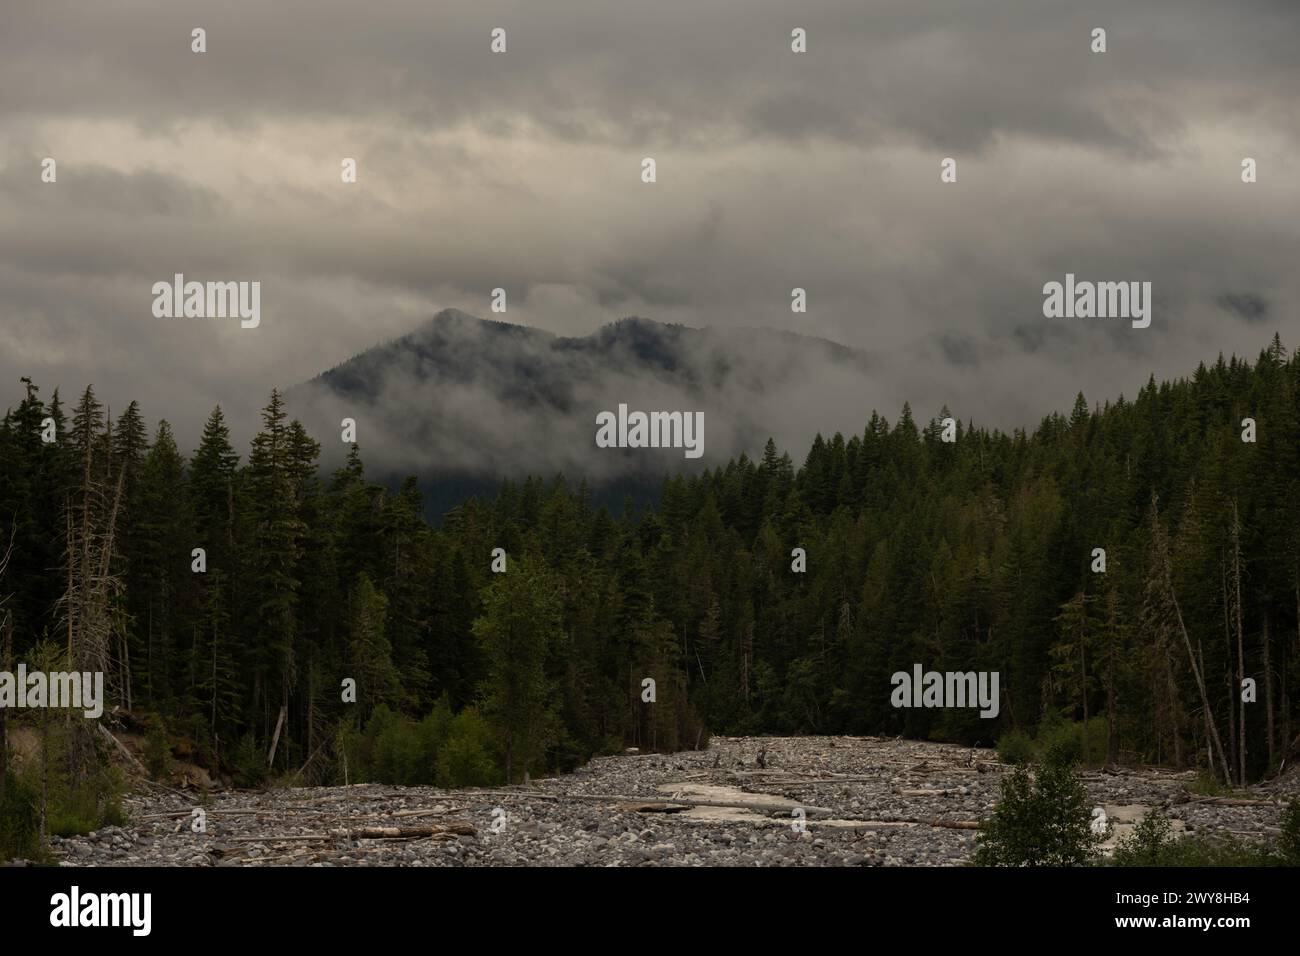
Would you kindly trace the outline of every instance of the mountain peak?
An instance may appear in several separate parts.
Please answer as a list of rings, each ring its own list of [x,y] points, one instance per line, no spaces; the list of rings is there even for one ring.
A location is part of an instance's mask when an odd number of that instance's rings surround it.
[[[826,427],[856,431],[872,364],[867,354],[822,340],[770,329],[696,328],[629,315],[583,336],[565,337],[531,327],[480,318],[457,309],[443,309],[407,335],[373,347],[291,391],[286,398],[308,429],[332,430],[347,416],[358,422],[358,440],[377,473],[415,473],[428,483],[448,474],[489,479],[561,472],[597,485],[627,479],[658,479],[665,471],[706,466],[743,452],[759,454],[769,436],[784,446],[798,446]],[[702,462],[684,462],[680,450],[652,447],[639,452],[595,447],[596,417],[622,406],[635,410],[702,414],[706,439]]]

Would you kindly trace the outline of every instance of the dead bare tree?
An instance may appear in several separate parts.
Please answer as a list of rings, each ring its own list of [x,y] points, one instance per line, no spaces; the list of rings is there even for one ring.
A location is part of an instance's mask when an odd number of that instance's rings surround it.
[[[1266,725],[1266,737],[1268,760],[1268,772],[1272,771],[1275,765],[1275,726],[1273,700],[1273,677],[1270,650],[1270,639],[1267,613],[1262,622],[1263,631],[1262,636],[1262,662],[1264,686]]]
[[[1108,589],[1107,598],[1106,654],[1105,683],[1108,734],[1107,739],[1107,765],[1113,766],[1118,762],[1119,748],[1119,738],[1116,714],[1117,704],[1116,672],[1115,665],[1119,637],[1118,598],[1116,590],[1113,586]]]
[[[67,504],[65,559],[67,563],[67,589],[59,602],[67,627],[67,666],[75,671],[104,674],[106,695],[129,702],[129,658],[124,651],[126,638],[118,602],[124,586],[113,570],[116,541],[116,527],[122,504],[126,470],[119,470],[111,498],[93,475],[90,450],[86,452],[80,508]],[[73,712],[68,712],[70,778],[75,782],[84,781],[92,763],[96,744],[94,730],[85,720],[73,720]]]
[[[1241,571],[1240,524],[1237,503],[1235,497],[1232,501],[1232,519],[1230,529],[1233,568],[1232,572],[1237,646],[1237,678],[1234,690],[1239,702],[1239,716],[1238,723],[1239,743],[1237,748],[1239,763],[1238,768],[1239,784],[1244,786],[1246,782],[1247,746],[1246,721],[1246,704],[1241,689],[1245,680],[1244,661],[1244,617],[1241,592]]]
[[[5,607],[11,596],[0,591],[0,671],[11,671],[11,663],[13,628],[12,613]],[[0,708],[0,805],[3,805],[6,789],[9,754],[6,717],[7,708]],[[4,552],[0,557],[0,582],[3,580],[11,562],[16,531],[16,521],[12,525],[8,544]]]
[[[1191,669],[1196,682],[1205,717],[1207,742],[1210,762],[1213,767],[1216,746],[1225,782],[1231,781],[1231,773],[1214,718],[1203,675],[1181,612],[1173,582],[1168,540],[1159,519],[1158,508],[1158,498],[1153,492],[1151,507],[1151,545],[1150,554],[1153,578],[1148,581],[1158,604],[1168,603],[1162,612],[1172,611],[1179,631],[1182,635]]]
[[[1231,663],[1233,652],[1232,627],[1232,600],[1229,592],[1227,562],[1226,556],[1221,556],[1221,604],[1223,612],[1223,625],[1228,666],[1223,670],[1227,696],[1229,763],[1234,767],[1238,765],[1237,753],[1236,708],[1236,695],[1233,688],[1233,670]]]

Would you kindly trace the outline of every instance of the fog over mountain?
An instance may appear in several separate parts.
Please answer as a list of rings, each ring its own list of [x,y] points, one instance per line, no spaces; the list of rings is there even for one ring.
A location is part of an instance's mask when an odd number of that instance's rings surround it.
[[[817,431],[859,431],[871,409],[862,403],[878,361],[870,355],[825,340],[765,329],[697,329],[633,318],[612,323],[585,337],[563,337],[529,327],[479,319],[458,310],[445,310],[409,334],[373,348],[288,391],[287,406],[323,444],[323,461],[328,468],[346,454],[339,422],[353,417],[366,466],[376,473],[417,473],[422,480],[451,475],[498,478],[560,473],[598,483],[708,466],[743,452],[760,453],[768,437],[800,454]],[[703,412],[705,453],[697,460],[686,459],[682,448],[609,449],[596,447],[597,414],[616,411],[621,403],[631,411]]]

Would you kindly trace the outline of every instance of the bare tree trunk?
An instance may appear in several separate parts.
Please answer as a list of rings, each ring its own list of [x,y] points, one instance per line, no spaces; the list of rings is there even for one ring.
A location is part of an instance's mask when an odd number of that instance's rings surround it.
[[[1207,710],[1205,713],[1205,740],[1207,756],[1212,767],[1213,761],[1213,746],[1211,737],[1212,729],[1211,717]],[[1197,654],[1201,669],[1203,674],[1205,671],[1205,664],[1202,643],[1198,638],[1197,647]]]
[[[314,661],[309,664],[307,726],[306,730],[307,742],[307,751],[309,755],[315,752],[313,744],[314,740],[314,730],[315,710],[314,706],[315,680]]]
[[[0,806],[4,806],[4,799],[6,790],[9,753],[6,722],[7,708],[0,708]],[[11,671],[10,658],[12,647],[12,617],[8,612],[4,612],[3,637],[0,641],[0,670]],[[3,563],[0,561],[0,574],[3,574]]]
[[[282,727],[284,723],[287,712],[287,701],[281,707],[275,728],[268,756],[268,768],[272,767]]]
[[[1105,675],[1108,736],[1107,749],[1107,763],[1112,766],[1118,762],[1119,743],[1116,710],[1115,662],[1119,637],[1117,594],[1112,585],[1107,594],[1107,641],[1106,670]]]
[[[217,723],[217,709],[218,695],[217,684],[218,666],[217,659],[219,651],[219,641],[216,617],[214,614],[212,645],[212,686],[211,709],[211,730],[215,735]]]
[[[1232,664],[1233,648],[1231,622],[1232,608],[1232,599],[1229,591],[1226,560],[1221,560],[1221,586],[1225,643],[1228,665],[1225,669],[1225,678],[1227,694],[1227,700],[1229,756],[1229,764],[1234,767],[1238,766],[1236,718],[1237,695],[1233,689],[1233,669]]]
[[[147,671],[146,692],[151,708],[156,699],[155,686],[155,677],[153,657],[153,636],[152,619],[153,601],[151,597],[148,603],[147,625],[146,667]]]
[[[67,518],[68,575],[67,592],[68,600],[66,608],[67,622],[67,653],[70,667],[75,669],[74,656],[74,610],[76,605],[72,598],[75,592],[74,583],[74,569],[77,563],[75,559],[76,552],[74,538],[73,520],[70,500]]]
[[[1274,712],[1273,705],[1273,685],[1270,649],[1270,638],[1267,612],[1263,618],[1262,655],[1264,690],[1266,706],[1266,734],[1268,761],[1268,771],[1272,772],[1275,765]]]
[[[49,762],[48,757],[49,745],[48,722],[49,713],[48,708],[41,708],[41,733],[42,777],[40,819],[40,843],[42,847],[47,846],[47,819],[49,784]]]
[[[508,785],[513,782],[513,728],[507,725],[506,736],[506,752],[505,756],[506,770],[506,781]]]
[[[1213,720],[1212,710],[1201,671],[1197,665],[1192,651],[1190,639],[1185,626],[1177,600],[1170,580],[1169,591],[1176,614],[1177,622],[1182,633],[1205,712],[1209,732],[1215,744],[1217,744],[1226,780],[1230,779],[1229,769],[1223,751],[1223,747]]]
[[[1292,734],[1289,675],[1291,668],[1290,663],[1289,642],[1282,644],[1283,652],[1283,659],[1281,663],[1282,684],[1281,691],[1282,706],[1283,736],[1284,745],[1288,747],[1293,739]],[[1296,601],[1297,623],[1295,652],[1300,655],[1300,563],[1298,563],[1296,581]]]
[[[1083,718],[1085,726],[1089,719],[1089,715],[1086,683],[1087,677],[1083,630],[1081,627],[1079,644],[1080,650],[1081,682],[1081,694]]]
[[[629,663],[629,700],[632,731],[632,745],[639,748],[642,744],[641,737],[641,708],[638,695],[636,691],[636,682],[634,668],[630,658]]]
[[[127,712],[133,710],[133,696],[131,678],[131,669],[129,653],[129,641],[125,630],[121,636],[123,685],[123,699]]]
[[[13,625],[11,613],[2,609],[9,597],[0,595],[0,614],[4,620],[0,628],[0,671],[12,672],[11,662]],[[9,752],[7,734],[7,708],[0,708],[0,806],[3,806],[6,789]],[[9,545],[0,557],[0,581],[5,576],[12,556],[13,541],[16,530],[16,524],[12,526]]]
[[[1169,712],[1173,750],[1173,759],[1175,767],[1182,769],[1184,763],[1182,750],[1181,727],[1179,720],[1179,702],[1172,660],[1166,652],[1166,684],[1169,701]]]
[[[742,673],[741,677],[743,702],[748,705],[750,694],[750,674],[752,666],[753,650],[753,622],[750,622],[747,626],[742,639]]]
[[[1233,548],[1233,575],[1235,598],[1237,644],[1237,685],[1234,690],[1238,698],[1240,711],[1238,724],[1239,738],[1238,754],[1239,762],[1239,783],[1244,786],[1246,781],[1247,747],[1246,722],[1246,705],[1241,694],[1241,688],[1245,678],[1244,667],[1244,619],[1241,595],[1240,538],[1240,527],[1237,504],[1234,498],[1232,505],[1232,521],[1231,532]]]
[[[1168,553],[1168,547],[1158,520],[1157,500],[1153,494],[1152,505],[1152,532],[1157,544],[1156,557],[1161,563],[1161,582],[1174,611],[1177,623],[1183,639],[1205,713],[1209,733],[1219,752],[1225,782],[1232,779],[1216,725],[1213,719],[1212,709],[1203,675],[1196,658],[1172,581],[1172,571]]]

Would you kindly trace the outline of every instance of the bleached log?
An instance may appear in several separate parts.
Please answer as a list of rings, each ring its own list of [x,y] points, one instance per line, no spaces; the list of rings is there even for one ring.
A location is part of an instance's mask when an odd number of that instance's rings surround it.
[[[148,777],[150,776],[148,771],[140,761],[131,753],[129,749],[108,730],[103,724],[96,721],[95,725],[98,731],[116,746],[116,747],[131,763],[141,773]]]
[[[450,824],[445,826],[414,827],[376,826],[330,830],[329,835],[336,838],[365,839],[452,838],[456,836],[473,836],[477,834],[476,828],[469,824]]]

